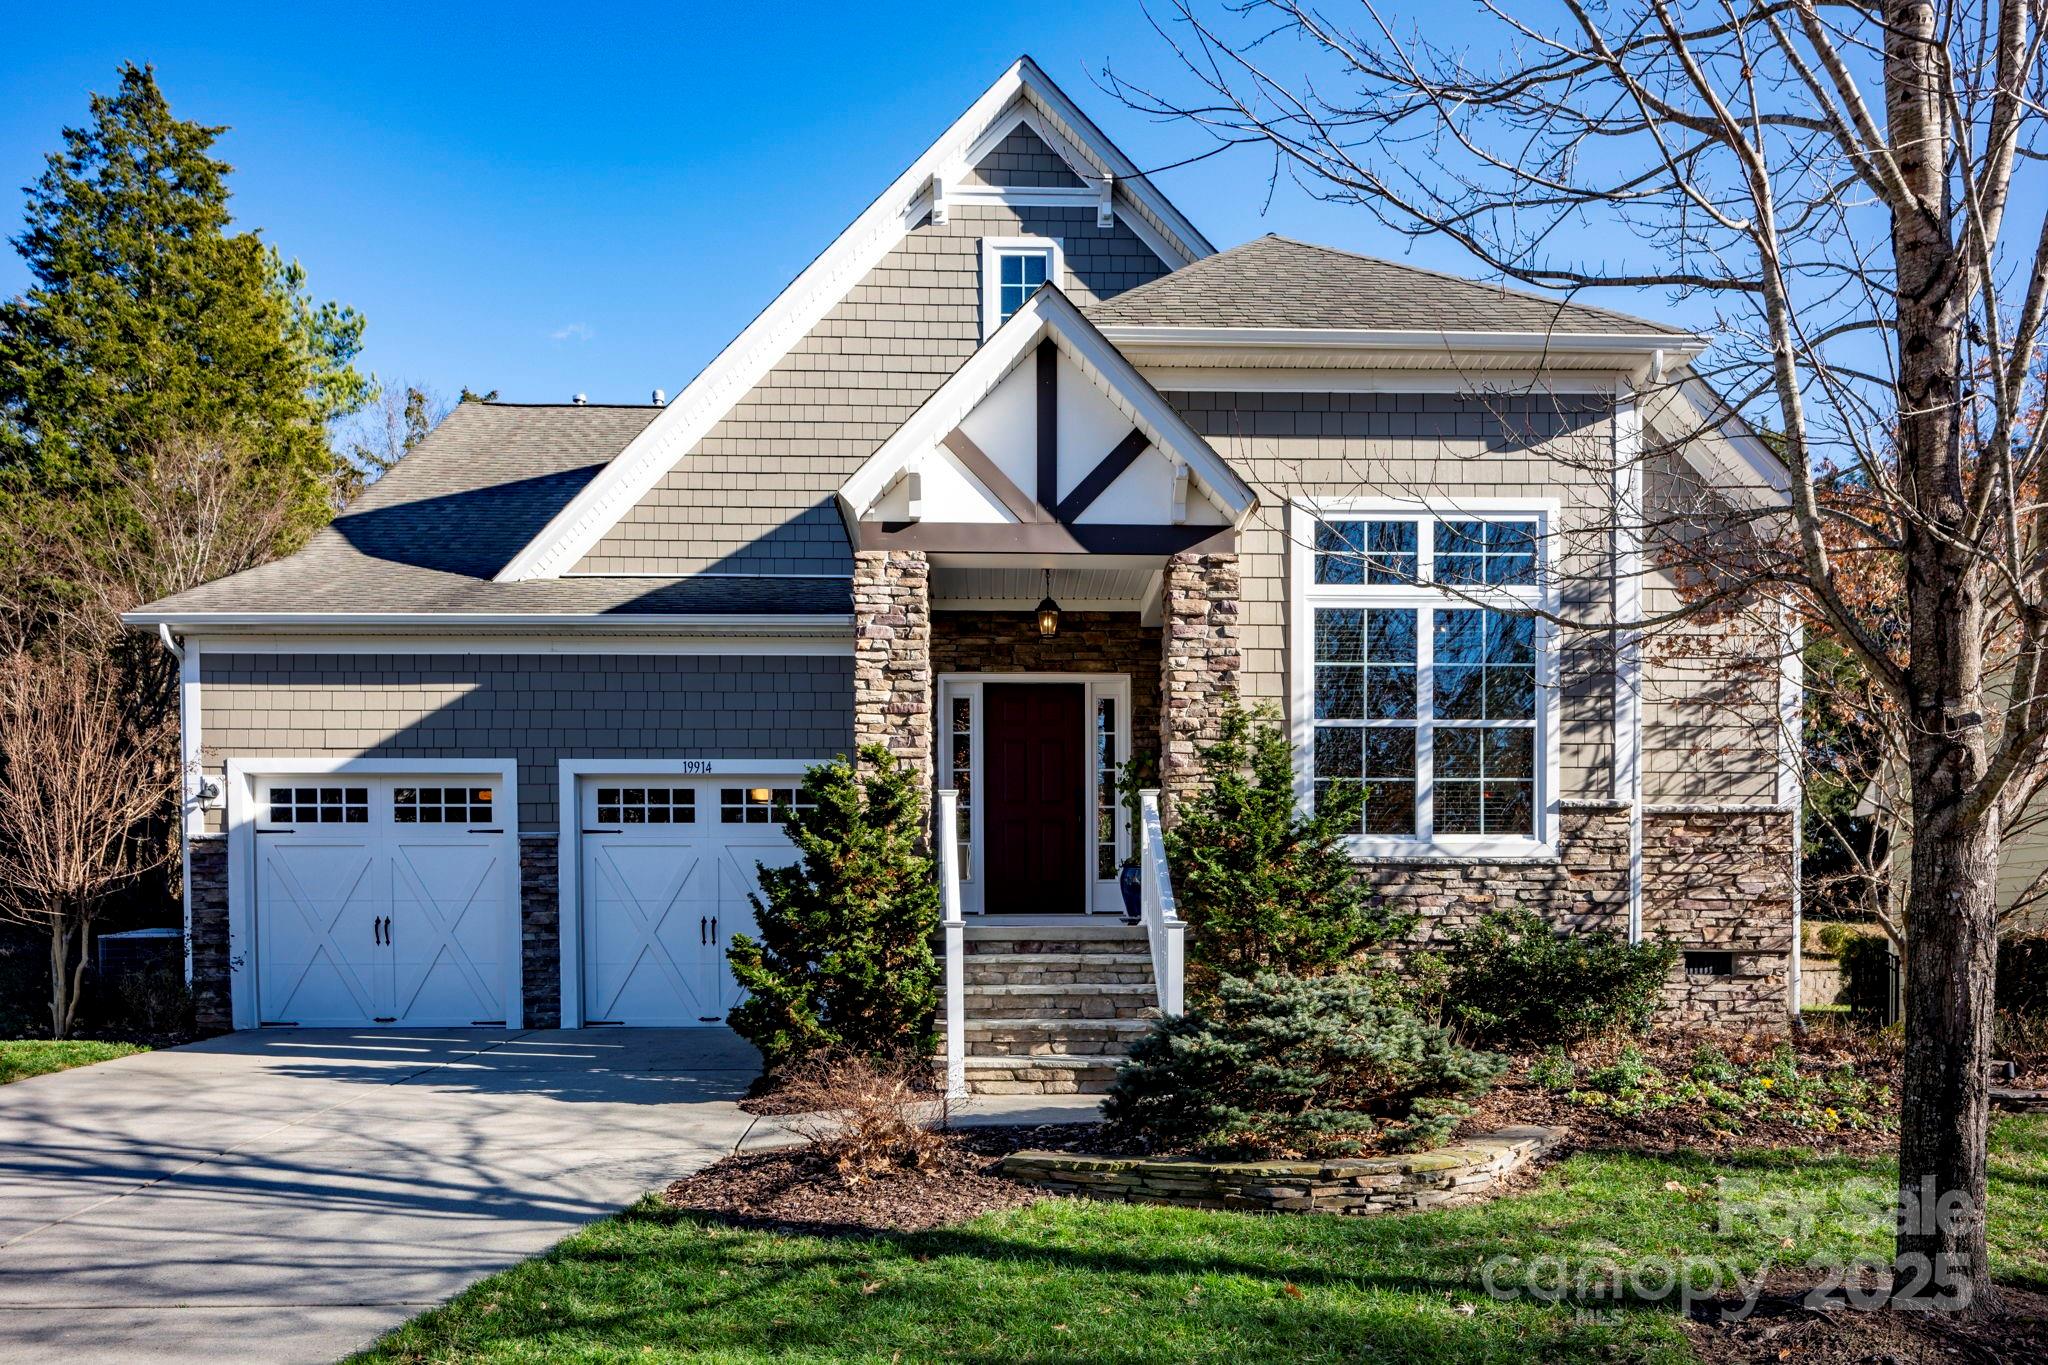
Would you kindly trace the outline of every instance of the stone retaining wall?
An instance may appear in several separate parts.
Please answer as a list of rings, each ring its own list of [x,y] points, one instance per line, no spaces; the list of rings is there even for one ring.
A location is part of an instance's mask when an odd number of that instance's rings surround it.
[[[1559,1140],[1562,1129],[1524,1126],[1504,1128],[1428,1152],[1372,1158],[1230,1163],[1100,1157],[1041,1151],[1021,1151],[1003,1159],[1003,1174],[1060,1193],[1110,1201],[1151,1203],[1252,1212],[1320,1212],[1359,1216],[1453,1206],[1490,1197],[1501,1182]]]

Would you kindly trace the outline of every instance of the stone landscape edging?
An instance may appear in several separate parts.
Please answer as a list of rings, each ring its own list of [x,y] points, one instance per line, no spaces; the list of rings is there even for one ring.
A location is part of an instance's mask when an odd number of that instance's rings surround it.
[[[1490,1197],[1502,1181],[1563,1138],[1563,1128],[1510,1126],[1424,1152],[1364,1158],[1230,1162],[1114,1157],[1034,1150],[1014,1152],[1001,1163],[1002,1174],[1059,1193],[1104,1200],[1258,1212],[1323,1212],[1359,1216],[1453,1206]]]

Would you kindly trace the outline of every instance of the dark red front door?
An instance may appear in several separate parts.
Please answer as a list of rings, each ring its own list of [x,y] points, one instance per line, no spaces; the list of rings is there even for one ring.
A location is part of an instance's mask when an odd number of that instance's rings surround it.
[[[992,684],[984,686],[985,819],[984,910],[993,913],[1081,912],[1084,908],[1083,687],[1078,684]]]

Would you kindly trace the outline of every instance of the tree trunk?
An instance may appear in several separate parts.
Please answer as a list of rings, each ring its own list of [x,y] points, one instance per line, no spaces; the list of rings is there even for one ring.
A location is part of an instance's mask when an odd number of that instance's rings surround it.
[[[1890,0],[1884,7],[1886,127],[1901,181],[1917,201],[1892,211],[1898,404],[1895,432],[1901,484],[1912,511],[1902,526],[1909,647],[1906,678],[1913,819],[1906,930],[1909,948],[1894,1295],[1904,1306],[1960,1311],[1989,1304],[1990,1286],[1985,1234],[1987,1076],[1995,947],[1995,891],[2000,835],[1996,802],[1983,800],[1990,742],[1984,695],[1985,605],[1980,567],[1968,548],[1970,516],[1958,407],[1962,400],[1961,339],[1968,294],[1948,181],[1952,143],[1943,105],[1946,77],[1936,7],[1924,0]]]
[[[53,1039],[62,1040],[68,1037],[75,1007],[72,997],[69,946],[70,934],[63,915],[52,916],[50,927],[51,1014]]]
[[[1960,1312],[1987,1306],[1992,1292],[1986,1244],[1986,1143],[1993,1002],[1989,984],[1995,972],[1998,833],[1995,817],[1943,827],[1936,812],[1917,815],[1911,862],[1904,1074],[1899,1159],[1900,1201],[1893,1288],[1902,1305]]]

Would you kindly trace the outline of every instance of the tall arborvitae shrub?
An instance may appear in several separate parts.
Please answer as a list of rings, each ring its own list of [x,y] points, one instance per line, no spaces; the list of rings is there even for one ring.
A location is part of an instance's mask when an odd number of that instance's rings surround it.
[[[942,973],[931,946],[939,916],[939,893],[931,860],[921,854],[922,804],[911,774],[877,745],[861,750],[861,769],[843,758],[808,769],[799,804],[784,827],[802,858],[788,868],[761,868],[762,897],[752,897],[758,936],[735,935],[728,953],[734,976],[750,995],[728,1018],[733,1028],[760,1048],[771,1071],[794,1059],[828,1050],[877,1057],[929,1054]]]
[[[1333,970],[1404,931],[1413,917],[1392,914],[1372,896],[1344,840],[1357,831],[1364,793],[1359,787],[1330,787],[1310,812],[1297,801],[1292,747],[1272,706],[1247,710],[1233,701],[1222,717],[1218,737],[1202,753],[1204,789],[1181,803],[1166,842],[1178,910],[1190,925],[1189,956],[1215,973],[1248,976],[1265,969],[1313,975]]]

